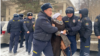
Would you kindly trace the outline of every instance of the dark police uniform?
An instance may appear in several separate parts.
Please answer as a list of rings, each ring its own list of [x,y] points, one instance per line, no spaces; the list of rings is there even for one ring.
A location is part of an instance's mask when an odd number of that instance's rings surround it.
[[[25,35],[26,47],[26,52],[27,50],[29,55],[30,54],[31,48],[33,37],[34,32],[33,27],[35,20],[31,19],[26,18],[28,19],[24,20],[23,26],[24,26],[25,31]],[[26,15],[28,16],[32,16],[34,15],[30,12]],[[30,33],[27,33],[28,30]]]
[[[74,13],[74,8],[72,7],[68,7],[66,10],[66,14],[69,13],[73,13],[73,16],[70,18],[66,17],[68,16],[63,17],[63,19],[62,19],[65,25],[66,29],[67,31],[68,29],[69,34],[67,36],[71,43],[71,47],[72,55],[74,54],[77,49],[76,43],[77,45],[76,40],[76,35],[77,33],[80,29],[81,25],[79,21],[78,22],[79,17],[75,16]],[[66,50],[67,54],[67,56],[70,56],[70,51],[69,50],[71,49],[67,48]]]
[[[13,44],[14,42],[14,53],[18,52],[17,51],[17,48],[20,34],[22,28],[21,23],[21,21],[19,19],[18,14],[14,14],[14,18],[13,19],[9,21],[7,28],[7,32],[10,33],[10,40],[9,51],[12,52]],[[14,41],[14,39],[15,39],[15,40]]]
[[[52,46],[51,45],[51,41],[52,33],[54,33],[59,29],[57,27],[53,27],[51,23],[51,17],[47,16],[43,11],[48,8],[52,8],[53,7],[49,4],[51,3],[47,3],[45,4],[41,7],[42,9],[42,10],[38,15],[38,19],[36,20],[35,29],[33,43],[33,56],[40,56],[42,51],[44,51],[42,52],[46,55],[44,56],[53,56]]]
[[[79,32],[80,34],[81,43],[79,44],[81,44],[80,49],[80,56],[89,56],[90,50],[90,38],[92,31],[92,23],[89,17],[88,16],[88,10],[87,9],[83,9],[78,12],[81,14],[82,14],[82,18],[80,19],[81,23],[81,28]]]
[[[100,36],[100,15],[98,15],[95,20],[94,27],[94,31],[96,36]],[[100,56],[100,38],[98,41],[98,56]]]
[[[23,43],[24,37],[24,28],[22,27],[22,30],[20,36],[21,40],[20,41],[20,48],[23,47]],[[19,18],[22,23],[21,27],[22,25],[23,26],[24,19],[23,18],[23,14],[19,14]]]
[[[46,56],[53,56],[52,46],[51,45],[51,41],[52,33],[56,32],[58,29],[56,27],[52,27],[51,22],[49,19],[51,19],[51,18],[47,16],[44,12],[40,12],[38,16],[38,18],[35,25],[35,29],[33,43],[33,56],[40,56],[41,52],[43,51]]]

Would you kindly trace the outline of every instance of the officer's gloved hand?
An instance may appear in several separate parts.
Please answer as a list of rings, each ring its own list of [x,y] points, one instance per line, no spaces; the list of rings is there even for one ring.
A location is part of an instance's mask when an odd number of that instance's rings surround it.
[[[71,28],[67,28],[68,32],[72,31],[72,29]]]
[[[83,42],[86,42],[86,38],[84,37],[82,38]]]

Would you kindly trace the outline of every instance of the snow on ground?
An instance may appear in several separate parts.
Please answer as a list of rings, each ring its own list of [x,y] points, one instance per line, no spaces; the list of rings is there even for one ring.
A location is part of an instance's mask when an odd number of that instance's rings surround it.
[[[33,46],[32,47],[31,51],[31,55],[28,55],[28,52],[26,52],[25,43],[26,42],[23,43],[24,47],[23,48],[19,48],[20,44],[18,44],[18,47],[17,54],[14,55],[12,50],[12,53],[9,53],[9,46],[2,48],[1,47],[1,52],[0,56],[32,56]],[[45,56],[42,52],[42,55],[40,56]],[[78,55],[74,54],[76,55],[72,55],[75,56],[80,56]],[[61,55],[62,56],[63,56],[62,52]]]

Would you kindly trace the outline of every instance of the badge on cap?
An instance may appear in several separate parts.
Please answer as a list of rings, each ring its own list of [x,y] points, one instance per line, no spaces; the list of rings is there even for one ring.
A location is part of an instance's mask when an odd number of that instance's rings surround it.
[[[29,21],[26,22],[29,23]]]
[[[31,14],[30,13],[30,15],[31,15]]]
[[[76,22],[74,18],[73,21],[74,24]]]
[[[84,24],[87,26],[89,26],[89,23]]]

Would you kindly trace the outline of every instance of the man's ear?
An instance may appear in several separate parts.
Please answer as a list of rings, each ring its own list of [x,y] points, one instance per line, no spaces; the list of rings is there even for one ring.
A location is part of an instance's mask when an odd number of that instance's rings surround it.
[[[46,12],[46,10],[43,11]]]

